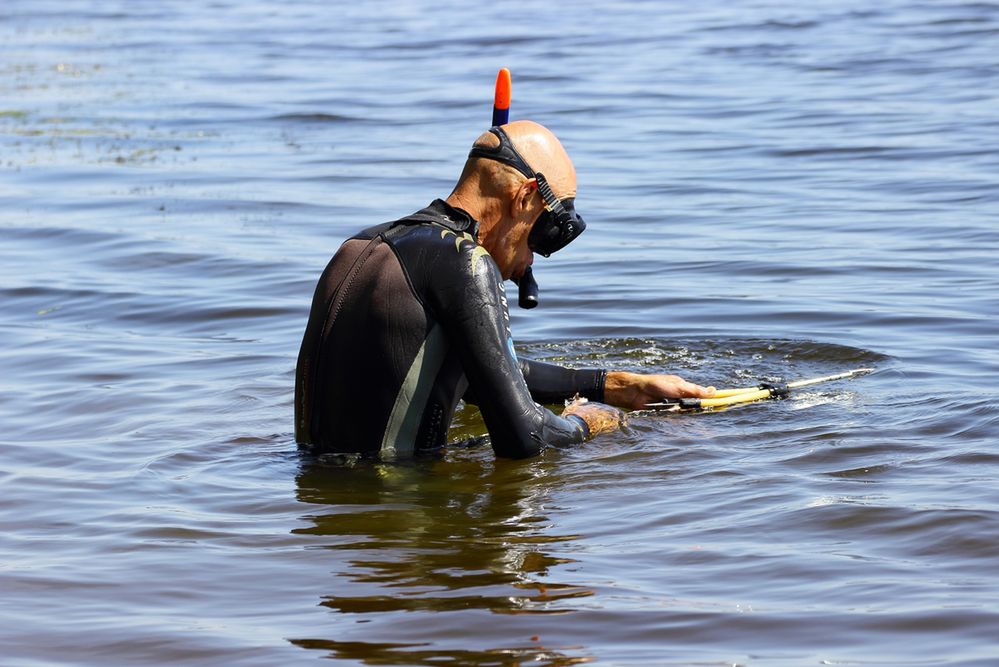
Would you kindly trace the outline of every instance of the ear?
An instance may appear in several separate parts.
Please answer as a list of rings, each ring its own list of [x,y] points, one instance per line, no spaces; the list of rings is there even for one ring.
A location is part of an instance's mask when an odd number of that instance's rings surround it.
[[[533,210],[537,205],[535,194],[538,187],[536,179],[532,178],[520,184],[511,204],[511,212],[516,220],[531,216]]]

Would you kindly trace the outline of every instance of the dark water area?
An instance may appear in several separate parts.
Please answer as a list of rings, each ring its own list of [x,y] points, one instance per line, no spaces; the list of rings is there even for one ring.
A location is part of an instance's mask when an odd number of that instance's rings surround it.
[[[102,3],[6,0],[0,7],[0,659],[4,665],[554,665],[999,665],[999,325],[999,4],[988,2],[639,2],[538,4],[118,1]],[[365,226],[402,216],[449,192],[469,146],[488,123],[494,75],[501,65],[513,69],[513,116],[544,122],[560,136],[576,163],[587,232],[562,254],[535,263],[543,307],[511,313],[520,354],[573,365],[670,372],[717,387],[802,378],[870,366],[871,376],[806,388],[787,399],[705,414],[633,413],[627,429],[526,461],[496,461],[488,447],[456,445],[437,461],[339,466],[300,456],[291,434],[294,364],[316,277],[344,237]],[[455,440],[483,431],[470,408],[457,415]]]

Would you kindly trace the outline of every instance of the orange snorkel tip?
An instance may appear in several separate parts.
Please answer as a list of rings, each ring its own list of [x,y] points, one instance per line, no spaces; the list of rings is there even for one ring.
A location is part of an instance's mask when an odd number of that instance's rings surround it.
[[[509,111],[510,107],[512,83],[510,70],[507,68],[501,68],[498,73],[496,78],[493,113],[492,126],[499,126],[509,123]]]

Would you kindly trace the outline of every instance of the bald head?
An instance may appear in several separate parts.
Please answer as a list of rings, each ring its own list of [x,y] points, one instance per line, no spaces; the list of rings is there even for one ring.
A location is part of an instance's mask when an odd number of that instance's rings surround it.
[[[532,121],[517,121],[502,126],[504,141],[492,132],[483,133],[476,141],[459,180],[446,202],[464,210],[479,222],[478,241],[493,259],[504,279],[521,276],[533,260],[534,251],[529,236],[535,224],[547,208],[545,197],[536,181],[521,171],[543,174],[554,195],[572,209],[568,199],[576,196],[576,172],[562,145],[550,130]],[[571,224],[546,231],[545,238],[561,235],[566,230],[578,230],[567,242],[586,226],[580,219],[574,229]],[[513,147],[517,155],[510,151],[507,140]]]
[[[575,168],[561,143],[549,129],[535,122],[527,120],[519,120],[502,126],[514,147],[534,171],[543,173],[557,196],[563,198],[575,196],[577,185]],[[514,175],[523,177],[516,169],[493,161],[480,158],[470,158],[465,170],[470,166],[489,169],[498,178],[504,170],[513,173],[505,175],[509,178]],[[474,146],[493,148],[499,145],[499,139],[490,132],[485,132],[475,141]],[[481,164],[490,161],[491,165]]]

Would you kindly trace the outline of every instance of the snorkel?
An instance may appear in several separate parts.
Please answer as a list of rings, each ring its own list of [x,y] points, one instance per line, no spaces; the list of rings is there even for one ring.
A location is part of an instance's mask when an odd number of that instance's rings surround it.
[[[512,84],[511,81],[511,74],[508,68],[501,68],[498,73],[495,85],[494,103],[492,119],[492,126],[499,126],[509,123],[509,114]]]
[[[510,71],[506,68],[501,68],[498,73],[496,81],[492,119],[492,127],[498,127],[508,123],[512,84]],[[518,304],[521,308],[528,309],[536,307],[539,303],[539,288],[533,276],[532,266],[528,266],[520,278],[514,280],[519,289]]]

